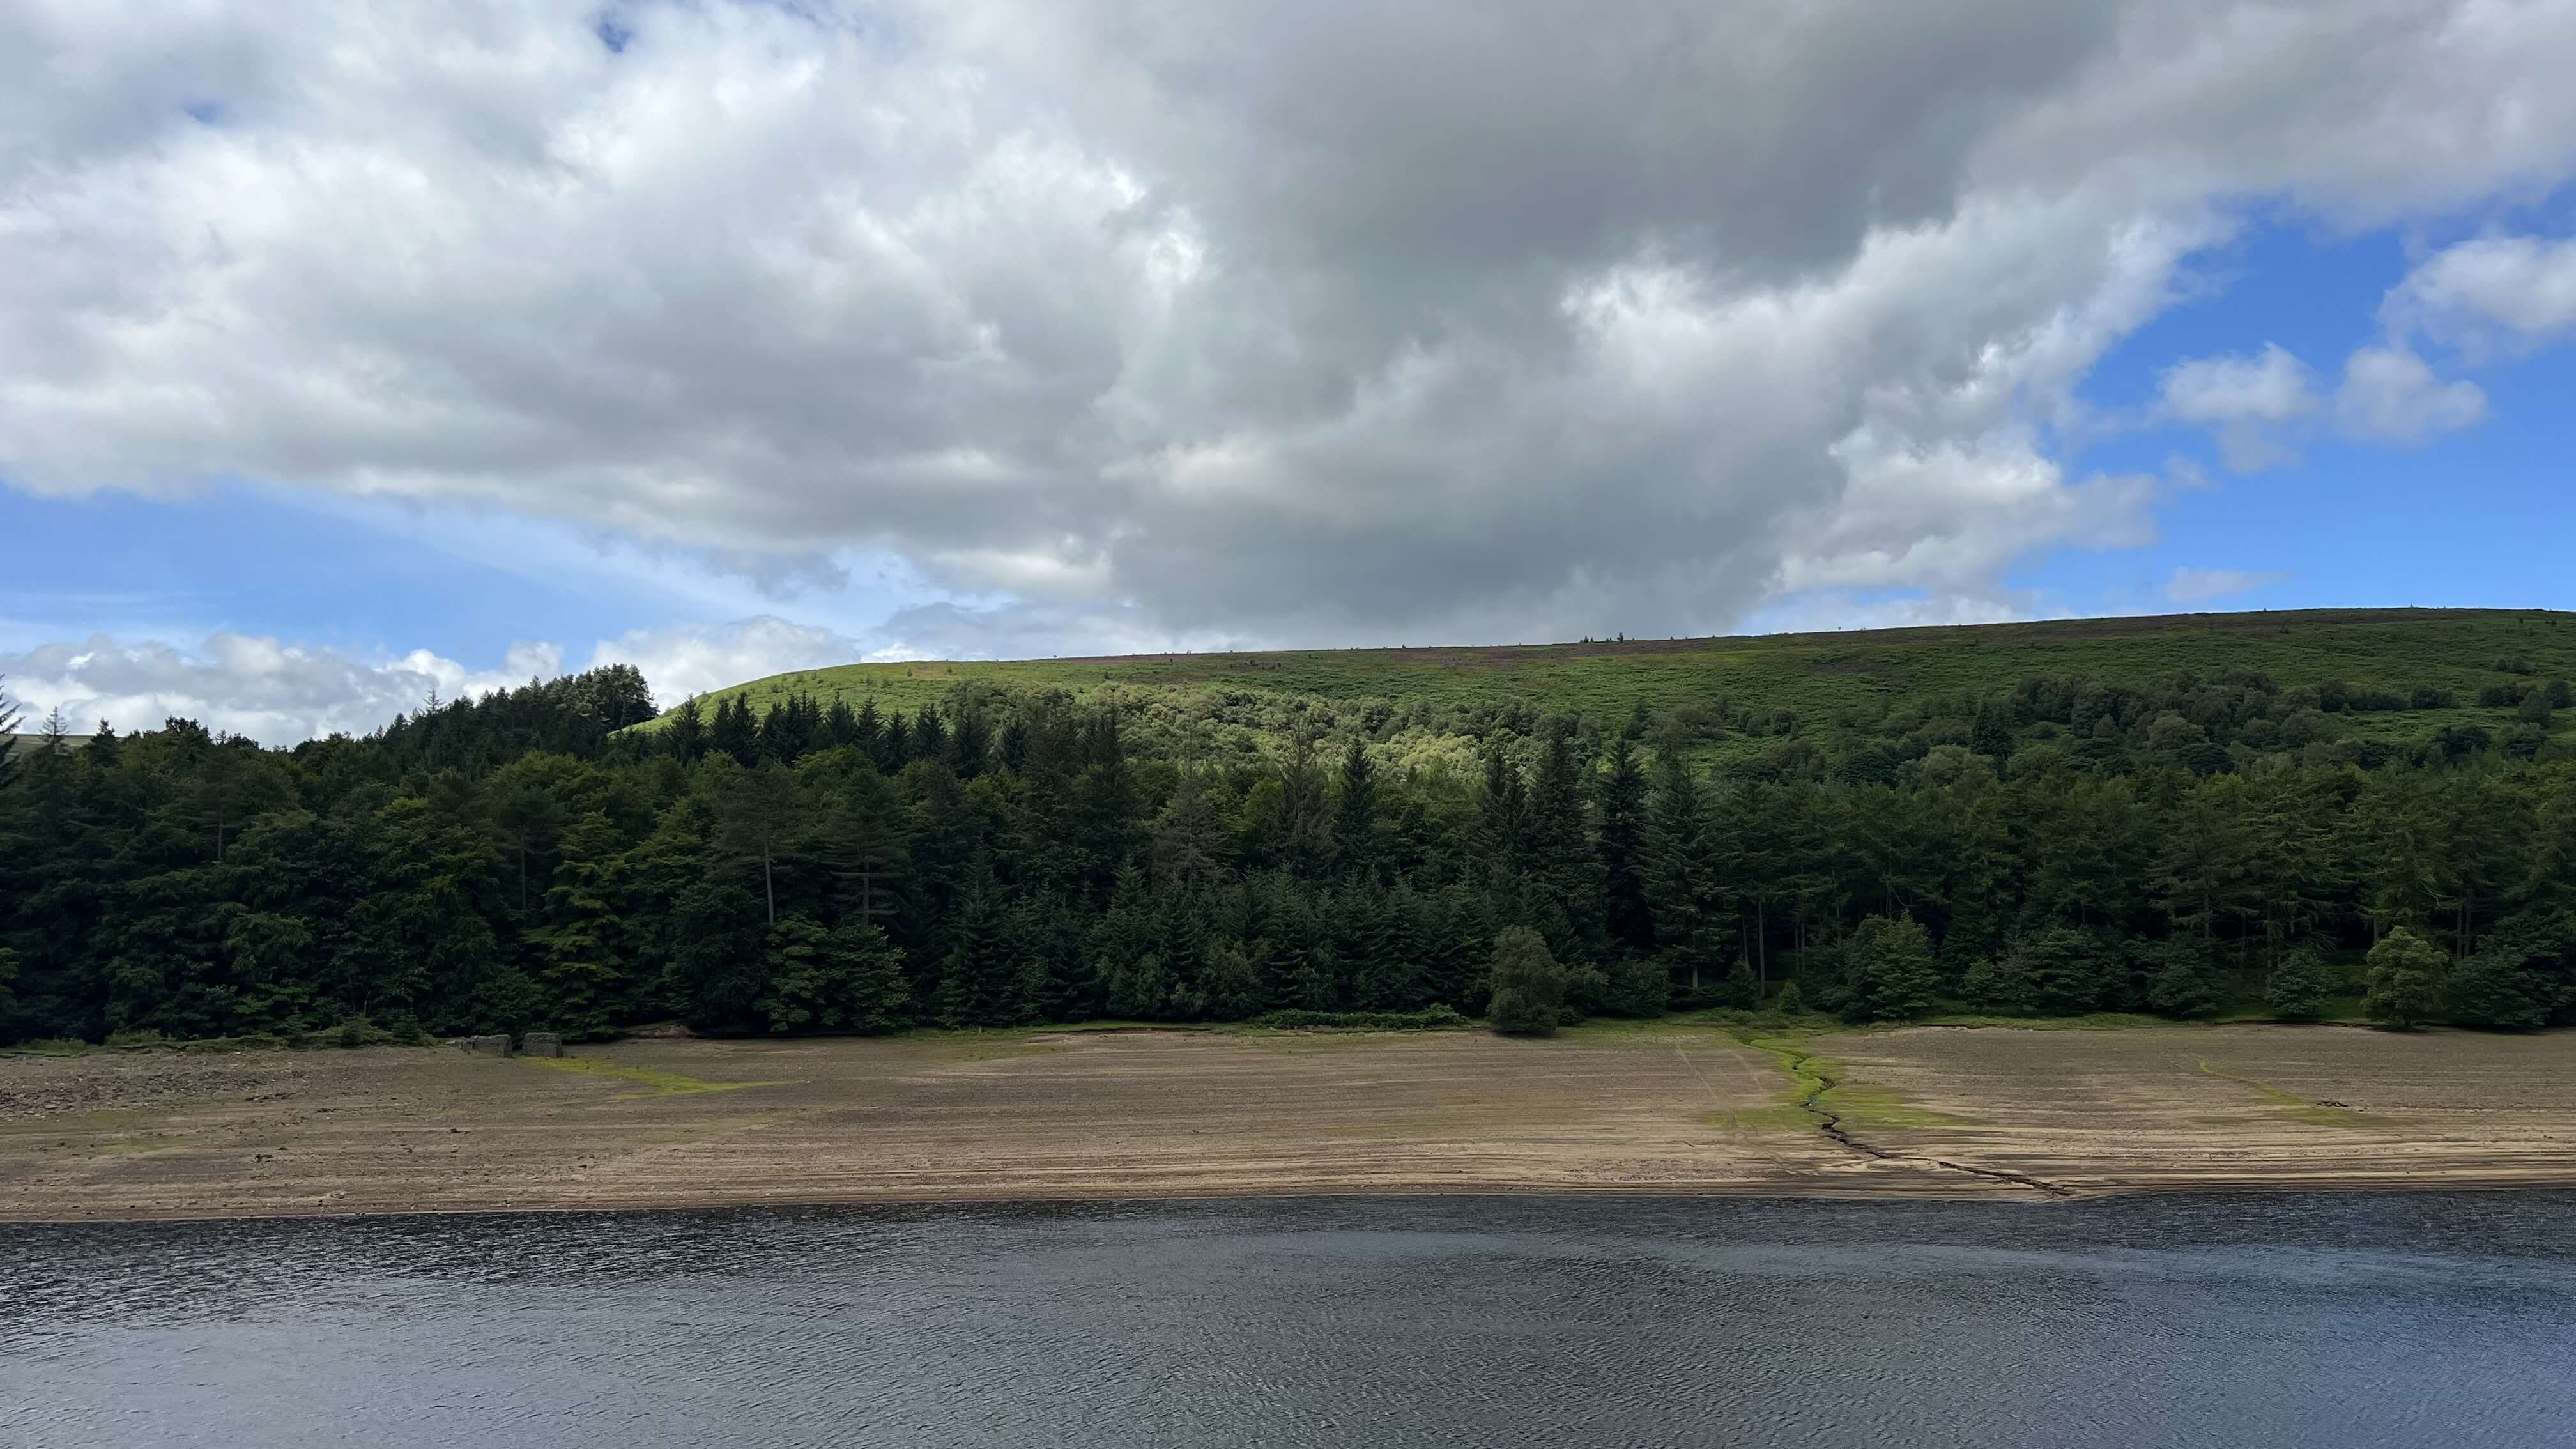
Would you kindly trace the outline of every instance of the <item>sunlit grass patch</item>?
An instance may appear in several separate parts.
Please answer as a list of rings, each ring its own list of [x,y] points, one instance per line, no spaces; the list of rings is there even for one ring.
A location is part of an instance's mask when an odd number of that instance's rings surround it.
[[[2205,1074],[2235,1082],[2254,1090],[2273,1115],[2309,1125],[2349,1129],[2367,1129],[2394,1126],[2390,1120],[2337,1104],[2318,1102],[2254,1079],[2217,1069],[2205,1058],[2198,1062],[2199,1070]]]
[[[1746,1044],[1773,1056],[1793,1079],[1787,1103],[1814,1121],[1818,1112],[1835,1114],[1844,1129],[1962,1126],[1982,1125],[1976,1119],[1911,1105],[1895,1090],[1871,1083],[1851,1081],[1843,1064],[1812,1053],[1801,1039],[1781,1036],[1747,1036]]]
[[[611,1100],[626,1100],[720,1092],[789,1084],[786,1080],[715,1082],[667,1071],[612,1062],[596,1057],[561,1057],[525,1057],[517,1059],[534,1066],[583,1075],[606,1077],[636,1083],[648,1090],[619,1094]]]

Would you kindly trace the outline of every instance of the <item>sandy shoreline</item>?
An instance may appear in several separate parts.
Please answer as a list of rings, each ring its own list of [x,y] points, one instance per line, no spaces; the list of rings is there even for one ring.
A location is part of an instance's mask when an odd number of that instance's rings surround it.
[[[2576,1033],[2519,1037],[2256,1026],[2041,1030],[1928,1028],[1750,1043],[1716,1029],[1660,1023],[1521,1042],[1469,1032],[1407,1035],[1088,1033],[785,1042],[637,1041],[587,1049],[563,1063],[478,1058],[447,1050],[0,1058],[0,1221],[92,1221],[407,1213],[577,1211],[885,1203],[1144,1200],[1369,1194],[1936,1196],[2038,1201],[2128,1192],[2576,1186]]]

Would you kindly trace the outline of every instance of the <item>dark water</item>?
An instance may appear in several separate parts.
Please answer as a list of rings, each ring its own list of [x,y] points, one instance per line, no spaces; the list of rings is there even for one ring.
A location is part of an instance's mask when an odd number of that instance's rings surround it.
[[[1352,1199],[1186,1205],[390,1219],[227,1224],[0,1227],[0,1445],[80,1445],[1255,1445],[2511,1445],[2576,1444],[2576,1196],[2425,1195],[2132,1200],[2030,1205],[1632,1199]]]

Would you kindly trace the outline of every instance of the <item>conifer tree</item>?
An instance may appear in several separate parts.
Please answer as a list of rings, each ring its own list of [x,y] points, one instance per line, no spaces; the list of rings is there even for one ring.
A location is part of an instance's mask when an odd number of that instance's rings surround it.
[[[747,767],[756,764],[760,757],[758,726],[746,695],[738,694],[719,700],[710,733],[709,748],[731,757],[736,763]]]
[[[1567,947],[1587,957],[1600,931],[1601,871],[1589,837],[1585,767],[1577,755],[1572,729],[1561,722],[1549,730],[1529,796],[1528,874],[1546,905],[1565,923]]]
[[[1653,789],[1648,800],[1640,858],[1643,893],[1652,915],[1657,943],[1669,952],[1694,993],[1702,987],[1703,973],[1716,965],[1719,900],[1710,822],[1698,781],[1680,744],[1671,742],[1658,751]]]
[[[768,925],[778,922],[777,876],[795,859],[807,836],[806,801],[796,776],[775,762],[765,761],[753,769],[735,771],[719,780],[711,845],[720,858],[754,873],[759,881]]]
[[[1356,734],[1348,744],[1341,765],[1333,829],[1334,850],[1338,867],[1345,878],[1375,881],[1378,877],[1379,848],[1376,769],[1362,741]]]
[[[1656,944],[1655,923],[1646,884],[1649,867],[1645,854],[1647,786],[1630,739],[1624,734],[1611,744],[1607,767],[1597,784],[1598,822],[1596,849],[1602,883],[1605,925],[1614,948],[1637,956],[1652,953]]]
[[[704,755],[708,747],[707,727],[697,697],[691,696],[683,702],[664,734],[665,742],[673,756],[685,764],[693,764]]]
[[[1482,775],[1478,803],[1478,846],[1488,871],[1504,878],[1516,877],[1524,868],[1527,849],[1529,803],[1526,778],[1499,735],[1487,739],[1482,758]]]
[[[1151,831],[1150,856],[1153,881],[1159,888],[1172,889],[1215,882],[1223,875],[1227,850],[1224,828],[1209,800],[1204,779],[1198,770],[1185,768],[1177,776],[1172,793]]]
[[[823,717],[821,740],[830,748],[851,748],[858,744],[858,726],[856,716],[843,697],[836,693]]]
[[[914,720],[910,742],[911,756],[918,759],[931,760],[944,760],[948,747],[947,732],[941,716],[934,706],[925,704]]]
[[[886,770],[884,726],[872,697],[864,699],[854,718],[854,732],[850,744],[879,767],[881,771]]]
[[[0,676],[0,788],[5,788],[14,781],[18,767],[15,758],[15,732],[21,717],[21,709],[5,689],[5,676]]]

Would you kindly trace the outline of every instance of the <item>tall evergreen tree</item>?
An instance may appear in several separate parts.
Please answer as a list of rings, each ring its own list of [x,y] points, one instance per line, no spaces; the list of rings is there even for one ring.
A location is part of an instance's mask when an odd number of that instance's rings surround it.
[[[1605,924],[1614,948],[1635,955],[1650,954],[1656,946],[1655,922],[1646,884],[1650,869],[1645,850],[1647,827],[1647,784],[1630,739],[1624,734],[1612,742],[1606,769],[1597,783],[1597,855],[1602,883]]]
[[[672,755],[684,764],[693,764],[705,754],[709,744],[706,724],[697,697],[691,696],[680,706],[663,736]]]
[[[1333,849],[1342,875],[1348,879],[1376,881],[1380,858],[1376,770],[1361,739],[1355,735],[1347,745],[1341,764],[1333,828]]]

